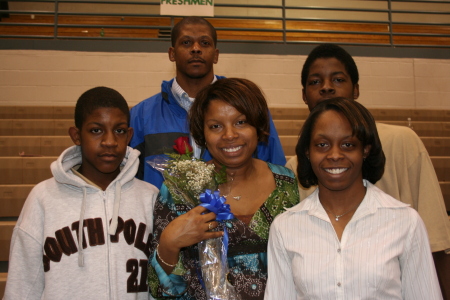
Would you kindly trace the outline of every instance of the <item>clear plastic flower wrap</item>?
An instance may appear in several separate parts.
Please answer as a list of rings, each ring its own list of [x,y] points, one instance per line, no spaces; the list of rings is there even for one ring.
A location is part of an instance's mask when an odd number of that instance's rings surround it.
[[[227,256],[228,242],[228,236],[226,228],[223,224],[224,220],[232,219],[233,215],[230,210],[229,205],[225,203],[226,199],[220,196],[219,191],[216,191],[219,184],[226,182],[225,166],[217,173],[213,164],[206,164],[203,160],[192,158],[192,149],[189,144],[188,138],[180,138],[175,141],[174,149],[179,153],[172,153],[165,155],[159,155],[150,160],[146,160],[148,164],[162,173],[165,181],[164,182],[175,201],[181,202],[191,208],[199,205],[203,206],[216,214],[216,220],[222,228],[224,232],[224,236],[220,238],[210,239],[198,243],[199,255],[199,266],[202,272],[202,276],[201,281],[205,289],[208,299],[215,300],[236,300],[240,299],[234,288],[227,280],[228,268]]]
[[[228,241],[228,236],[226,228],[222,222],[233,218],[229,205],[225,203],[226,199],[220,196],[218,191],[213,192],[206,190],[200,197],[201,205],[216,214],[216,219],[221,225],[224,232],[223,237],[219,238],[205,240],[198,243],[199,261],[202,273],[203,282],[207,295],[207,299],[222,300],[236,300],[241,299],[227,279],[227,276],[229,271],[227,259]]]
[[[222,238],[216,238],[203,241],[198,244],[200,262],[203,280],[208,299],[216,299],[239,300],[240,298],[233,287],[226,278],[229,271],[228,268],[226,251],[223,246]]]

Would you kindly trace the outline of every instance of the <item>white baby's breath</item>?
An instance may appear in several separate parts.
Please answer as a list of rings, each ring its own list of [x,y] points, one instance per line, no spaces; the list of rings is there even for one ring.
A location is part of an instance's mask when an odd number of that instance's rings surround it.
[[[178,186],[183,185],[186,191],[191,192],[196,198],[200,195],[211,182],[213,178],[214,166],[213,164],[207,164],[203,161],[197,160],[182,160],[178,161],[174,161],[171,165],[168,171],[174,177],[178,178],[177,182]]]

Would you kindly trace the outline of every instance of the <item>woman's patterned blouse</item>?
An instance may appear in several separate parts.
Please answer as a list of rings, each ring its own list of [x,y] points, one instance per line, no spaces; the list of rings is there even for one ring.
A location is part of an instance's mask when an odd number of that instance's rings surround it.
[[[236,218],[223,222],[221,226],[225,226],[229,236],[228,257],[229,272],[228,279],[242,299],[263,299],[267,278],[267,247],[270,225],[276,216],[299,202],[299,198],[297,181],[292,171],[282,166],[267,163],[273,174],[276,184],[276,188],[253,216],[248,226]],[[182,249],[179,262],[171,274],[167,275],[156,260],[155,249],[164,228],[174,219],[181,214],[186,213],[188,209],[182,202],[174,202],[165,184],[161,188],[159,197],[154,209],[154,231],[148,272],[149,286],[152,296],[156,298],[173,297],[177,299],[207,299],[206,294],[201,282],[201,272],[198,261],[198,249],[196,245]]]

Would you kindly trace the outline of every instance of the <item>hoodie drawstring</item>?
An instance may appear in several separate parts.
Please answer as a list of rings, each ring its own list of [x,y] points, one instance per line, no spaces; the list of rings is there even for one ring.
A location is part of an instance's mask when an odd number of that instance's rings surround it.
[[[84,267],[83,240],[83,234],[84,230],[83,229],[84,223],[84,219],[86,203],[86,193],[87,195],[86,187],[83,187],[83,197],[79,223],[78,234],[78,248],[79,252],[78,259],[78,263],[79,267]]]
[[[109,235],[115,235],[117,230],[118,222],[118,217],[120,204],[121,196],[121,184],[119,180],[115,185],[115,197],[114,202],[113,213],[110,226],[109,227],[109,232],[108,230]]]

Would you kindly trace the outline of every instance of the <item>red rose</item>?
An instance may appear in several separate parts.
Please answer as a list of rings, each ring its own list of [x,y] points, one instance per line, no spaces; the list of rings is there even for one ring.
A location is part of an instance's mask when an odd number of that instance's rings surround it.
[[[189,143],[189,138],[187,137],[180,137],[175,140],[175,145],[173,145],[174,150],[180,154],[187,154],[192,153],[193,150],[190,144]]]

